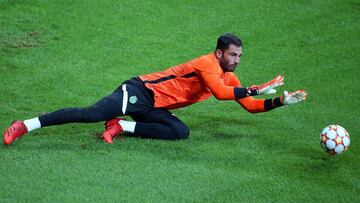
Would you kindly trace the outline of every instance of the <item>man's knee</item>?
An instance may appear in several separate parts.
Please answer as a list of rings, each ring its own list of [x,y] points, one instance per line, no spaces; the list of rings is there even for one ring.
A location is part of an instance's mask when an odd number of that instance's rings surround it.
[[[176,127],[176,131],[175,129],[177,136],[177,138],[180,139],[187,139],[189,137],[190,131],[188,127],[184,124],[180,124],[182,125],[177,125]]]

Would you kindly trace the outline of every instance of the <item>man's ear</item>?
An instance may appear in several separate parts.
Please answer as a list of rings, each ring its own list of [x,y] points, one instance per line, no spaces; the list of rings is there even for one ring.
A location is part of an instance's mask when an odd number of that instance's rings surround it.
[[[221,59],[223,57],[223,53],[220,49],[216,49],[215,54],[216,58]]]

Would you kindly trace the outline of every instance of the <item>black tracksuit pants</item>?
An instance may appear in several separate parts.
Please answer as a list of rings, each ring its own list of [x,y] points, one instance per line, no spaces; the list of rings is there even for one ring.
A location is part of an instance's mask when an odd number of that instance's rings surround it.
[[[154,106],[153,92],[145,87],[142,81],[138,78],[133,78],[126,81],[111,94],[101,99],[93,105],[83,108],[65,108],[40,116],[39,119],[42,127],[65,124],[68,123],[90,123],[110,120],[119,116],[129,115],[137,122],[134,133],[143,138],[166,139],[186,139],[189,135],[189,129],[185,124],[169,111],[165,109],[155,109]]]

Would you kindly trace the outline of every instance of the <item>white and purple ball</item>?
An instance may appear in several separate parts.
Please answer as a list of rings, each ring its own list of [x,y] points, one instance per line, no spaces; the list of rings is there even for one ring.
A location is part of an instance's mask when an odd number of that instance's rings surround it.
[[[333,155],[340,154],[348,150],[348,149],[350,145],[350,137],[346,129],[339,125],[329,125],[323,129],[320,135],[320,143],[324,150],[328,153]]]

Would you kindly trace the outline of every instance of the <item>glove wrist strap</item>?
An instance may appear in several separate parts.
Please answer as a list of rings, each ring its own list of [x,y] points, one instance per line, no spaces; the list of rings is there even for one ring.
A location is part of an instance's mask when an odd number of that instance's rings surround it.
[[[272,99],[272,105],[275,107],[279,107],[285,105],[281,102],[281,98],[280,97],[276,97]]]
[[[280,97],[276,97],[272,99],[266,99],[264,102],[264,107],[265,111],[269,111],[273,109],[278,107],[283,106],[282,101],[281,103]]]
[[[256,87],[251,87],[247,88],[247,95],[250,96],[254,96],[259,95],[259,89]]]
[[[234,89],[234,93],[235,99],[241,99],[248,96],[255,96],[259,94],[257,88],[253,88],[249,87],[251,88],[239,87],[235,87]]]

